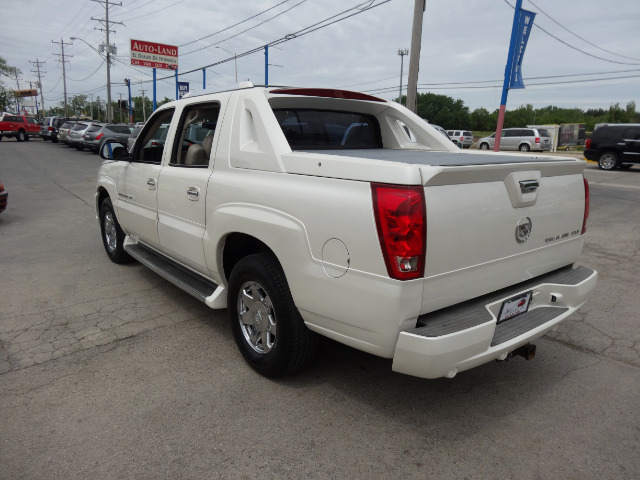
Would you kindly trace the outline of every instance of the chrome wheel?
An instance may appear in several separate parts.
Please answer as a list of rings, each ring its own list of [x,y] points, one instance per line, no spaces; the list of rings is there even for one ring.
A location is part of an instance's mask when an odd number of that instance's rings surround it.
[[[117,234],[116,227],[112,212],[109,211],[104,214],[103,220],[104,234],[105,244],[107,248],[111,253],[115,252],[117,245]]]
[[[530,150],[530,148],[528,144],[522,144],[521,146],[520,144],[519,150],[522,152],[529,152]]]
[[[482,143],[479,148],[482,150],[487,150],[489,149],[489,145],[486,143]]]
[[[615,154],[608,152],[601,155],[598,162],[600,168],[604,170],[611,170],[615,168],[617,164],[617,158]]]
[[[267,354],[274,348],[276,341],[276,318],[274,308],[271,299],[263,287],[258,283],[254,281],[247,281],[242,286],[238,294],[237,305],[238,319],[242,333],[247,343],[256,353],[263,354]]]

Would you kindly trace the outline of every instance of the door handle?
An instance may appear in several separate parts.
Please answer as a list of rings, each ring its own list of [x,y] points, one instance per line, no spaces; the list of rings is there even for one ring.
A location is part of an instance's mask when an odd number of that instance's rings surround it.
[[[535,191],[539,188],[539,184],[538,180],[524,180],[526,181],[521,181],[519,182],[520,188],[522,193],[530,193]]]
[[[155,190],[156,186],[156,179],[154,178],[150,178],[146,181],[149,190]]]
[[[197,201],[199,198],[199,193],[200,191],[199,187],[193,187],[193,186],[188,188],[187,193],[189,200],[193,201]]]

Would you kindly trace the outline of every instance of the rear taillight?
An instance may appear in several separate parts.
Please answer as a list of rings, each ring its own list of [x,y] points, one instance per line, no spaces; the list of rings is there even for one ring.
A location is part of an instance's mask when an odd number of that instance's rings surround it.
[[[98,135],[95,138],[95,140],[99,140],[105,135],[102,133]]]
[[[540,138],[538,137],[535,138],[535,143],[538,144],[540,143]]]
[[[585,202],[584,211],[583,222],[581,234],[585,234],[586,230],[587,220],[589,216],[590,204],[590,196],[589,185],[587,180],[583,174],[584,188]]]
[[[591,138],[587,138],[585,143],[585,147],[586,149],[590,149],[591,143]]]
[[[407,186],[380,184],[371,183],[374,210],[379,240],[388,273],[391,278],[399,280],[408,280],[422,277],[424,273],[426,250],[426,208],[424,194],[422,186]]]
[[[48,131],[52,131],[55,129],[53,127],[49,126],[48,129]]]
[[[462,135],[460,138],[460,142],[463,142],[464,141],[464,137]]]

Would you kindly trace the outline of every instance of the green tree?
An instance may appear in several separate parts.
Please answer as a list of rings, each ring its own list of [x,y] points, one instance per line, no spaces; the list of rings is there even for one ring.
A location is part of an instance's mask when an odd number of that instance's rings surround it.
[[[22,74],[21,70],[15,67],[9,66],[4,58],[0,56],[0,111],[9,110],[13,110],[15,106],[15,102],[13,94],[13,90],[6,86],[2,80],[2,77],[11,77]]]
[[[483,108],[477,108],[470,114],[471,124],[471,129],[474,131],[488,131],[494,129],[496,125],[489,111]]]
[[[463,101],[454,99],[448,96],[429,93],[418,93],[417,100],[417,112],[419,116],[426,119],[431,123],[439,125],[446,129],[452,129],[456,128],[463,129],[471,129],[471,119],[468,107],[465,106]]]

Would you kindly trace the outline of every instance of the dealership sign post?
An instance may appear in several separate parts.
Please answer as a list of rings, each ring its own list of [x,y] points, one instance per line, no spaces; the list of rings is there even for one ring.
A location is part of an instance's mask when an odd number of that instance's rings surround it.
[[[169,45],[152,42],[131,39],[130,51],[131,59],[131,65],[153,68],[153,109],[156,110],[156,69],[176,70],[176,82],[177,80],[178,58],[178,47]]]

